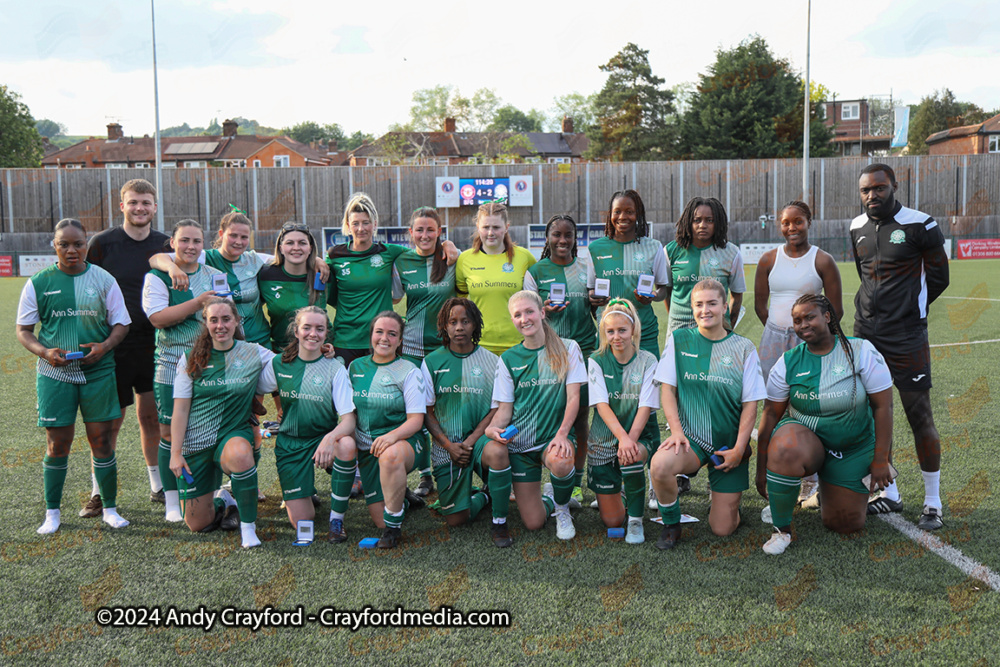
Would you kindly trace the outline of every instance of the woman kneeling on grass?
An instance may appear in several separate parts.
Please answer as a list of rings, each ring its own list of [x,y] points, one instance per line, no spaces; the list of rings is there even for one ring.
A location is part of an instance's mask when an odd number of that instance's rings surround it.
[[[476,472],[493,494],[493,520],[491,524],[491,536],[495,545],[502,548],[512,544],[506,524],[511,484],[511,471],[507,448],[483,435],[495,412],[491,407],[498,357],[478,344],[482,333],[482,315],[471,299],[451,298],[444,303],[438,316],[438,327],[444,346],[425,356],[421,367],[427,396],[426,425],[433,439],[432,460],[439,493],[438,511],[444,516],[449,526],[457,526],[474,519],[490,500],[488,495],[472,487],[472,472]]]
[[[659,447],[651,462],[651,478],[664,526],[656,547],[662,549],[673,549],[680,535],[680,515],[676,475],[695,473],[715,456],[720,461],[709,469],[709,486],[712,492],[709,524],[713,533],[720,536],[730,535],[740,524],[739,506],[743,490],[749,488],[748,463],[751,452],[748,444],[757,414],[757,404],[766,394],[755,346],[748,339],[726,330],[724,323],[726,308],[726,289],[715,279],[705,279],[696,284],[691,293],[691,304],[697,328],[680,328],[669,335],[654,378],[662,384],[661,401],[671,434]]]
[[[19,301],[17,319],[17,339],[27,350],[38,357],[37,386],[38,426],[46,428],[47,446],[43,464],[46,516],[37,534],[51,534],[59,529],[61,521],[60,508],[70,449],[74,438],[77,410],[82,414],[103,506],[103,521],[114,529],[130,525],[116,511],[117,469],[111,434],[112,421],[122,416],[117,397],[113,348],[126,336],[130,322],[121,290],[113,277],[102,268],[85,262],[87,248],[86,231],[77,219],[63,219],[56,224],[53,243],[58,263],[33,275],[25,284]],[[36,324],[42,324],[37,339],[34,332]],[[82,358],[66,358],[71,353]]]
[[[180,356],[174,387],[174,404],[171,426],[172,439],[170,469],[180,479],[187,473],[192,481],[179,481],[180,492],[186,525],[195,532],[212,530],[222,523],[228,499],[218,498],[213,501],[213,495],[220,487],[223,473],[230,476],[239,516],[243,548],[260,546],[256,531],[258,491],[257,462],[259,451],[254,449],[253,429],[250,424],[252,401],[264,368],[275,356],[273,352],[259,345],[236,339],[240,320],[236,305],[228,299],[212,297],[201,312],[204,326],[188,354]]]
[[[384,531],[378,542],[378,548],[395,548],[399,543],[406,504],[413,508],[423,507],[425,502],[406,488],[406,474],[413,470],[422,439],[416,436],[422,427],[426,410],[426,399],[420,370],[411,362],[399,356],[404,326],[402,318],[392,310],[379,312],[370,324],[371,354],[354,360],[350,365],[349,372],[357,414],[356,440],[358,452],[358,464],[369,512],[374,523]]]
[[[328,320],[325,310],[315,306],[307,306],[295,311],[287,336],[289,342],[281,354],[265,367],[261,382],[261,391],[278,391],[284,415],[275,445],[275,456],[282,493],[289,519],[294,528],[301,520],[312,521],[316,513],[312,498],[315,491],[314,467],[326,469],[332,466],[330,527],[328,541],[338,544],[347,540],[344,523],[357,456],[353,436],[356,424],[352,388],[345,368],[338,359],[323,357],[323,347],[328,331]]]
[[[883,358],[868,341],[844,336],[831,303],[825,296],[808,294],[798,298],[791,311],[795,334],[805,342],[779,357],[768,379],[766,402],[759,429],[756,487],[762,496],[769,499],[775,533],[762,549],[772,555],[782,554],[792,540],[791,521],[802,478],[819,472],[821,513],[825,527],[839,533],[855,532],[864,528],[869,492],[888,486],[892,481],[888,459],[892,442],[892,378]],[[861,481],[870,473],[870,487]]]
[[[653,354],[639,348],[641,337],[641,324],[634,306],[624,299],[611,299],[604,311],[599,328],[600,347],[589,359],[590,404],[596,408],[589,434],[588,463],[588,485],[596,494],[602,519],[607,527],[620,527],[626,519],[626,508],[622,501],[621,490],[624,484],[628,520],[625,541],[633,545],[644,542],[643,519],[645,496],[645,464],[660,441],[655,411],[660,407],[654,380],[657,361]]]
[[[580,386],[588,380],[579,346],[573,341],[560,338],[546,321],[542,302],[537,293],[525,290],[516,293],[510,298],[508,307],[513,323],[524,340],[500,355],[492,399],[499,407],[485,434],[493,441],[507,447],[511,464],[514,493],[522,519],[529,531],[543,528],[547,516],[555,510],[557,538],[569,541],[576,535],[568,505],[572,494],[575,475],[573,429],[579,405]],[[544,496],[539,488],[542,464],[549,470],[551,479]],[[502,438],[502,432],[512,424],[519,432],[511,438]]]

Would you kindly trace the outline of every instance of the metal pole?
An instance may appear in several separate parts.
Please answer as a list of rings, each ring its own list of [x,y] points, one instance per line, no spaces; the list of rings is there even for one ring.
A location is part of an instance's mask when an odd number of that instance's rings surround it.
[[[807,39],[804,96],[803,141],[803,154],[802,177],[803,201],[809,202],[809,168],[810,146],[810,113],[811,109],[810,98],[810,49],[811,27],[811,0],[807,0]]]
[[[159,204],[157,208],[157,224],[159,232],[163,232],[165,228],[163,203],[161,142],[158,97],[158,84],[155,29],[155,0],[150,0],[151,6],[152,45],[154,85],[155,129],[156,187]]]

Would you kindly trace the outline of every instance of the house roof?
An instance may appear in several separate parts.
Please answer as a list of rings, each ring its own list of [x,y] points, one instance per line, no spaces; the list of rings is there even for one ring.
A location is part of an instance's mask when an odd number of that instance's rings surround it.
[[[536,132],[522,133],[504,132],[452,132],[432,131],[428,132],[389,132],[370,144],[364,144],[351,153],[354,157],[367,157],[384,156],[388,149],[392,152],[398,152],[408,157],[443,157],[466,158],[478,155],[496,153],[502,144],[513,138],[520,136],[526,137],[531,148],[519,145],[514,146],[512,152],[522,157],[533,156],[580,156],[590,144],[584,133]]]
[[[950,139],[979,134],[1000,134],[1000,113],[982,123],[951,128],[938,132],[932,134],[925,139],[925,143],[931,144]]]
[[[326,155],[306,145],[284,136],[238,135],[228,136],[210,136],[164,137],[160,141],[164,160],[245,160],[273,142],[277,142],[286,148],[299,154],[309,162],[319,165],[329,165],[333,161]],[[155,162],[155,139],[146,136],[141,138],[127,137],[115,140],[103,138],[91,138],[46,156],[42,162],[50,165],[94,162],[98,164],[136,162]]]

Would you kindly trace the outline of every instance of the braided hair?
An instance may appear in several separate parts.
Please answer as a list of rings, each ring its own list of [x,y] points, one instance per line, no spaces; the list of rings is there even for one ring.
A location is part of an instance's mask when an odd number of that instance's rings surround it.
[[[635,229],[636,239],[649,236],[649,225],[647,221],[644,206],[641,198],[638,192],[632,189],[626,189],[621,191],[617,191],[611,196],[605,227],[605,236],[609,238],[614,239],[616,231],[612,220],[612,215],[615,200],[622,198],[626,198],[631,199],[635,207],[636,215]]]
[[[473,301],[463,297],[452,297],[444,302],[437,316],[437,329],[444,346],[450,346],[450,340],[447,331],[447,326],[451,310],[456,307],[464,307],[466,315],[473,324],[473,331],[470,338],[474,345],[478,344],[481,338],[484,323],[482,314]]]
[[[793,307],[801,305],[812,305],[818,307],[821,313],[829,314],[829,330],[836,338],[842,346],[851,366],[852,378],[857,372],[853,350],[846,335],[841,328],[840,323],[831,303],[827,297],[821,294],[804,294],[794,302]],[[856,383],[852,383],[852,403],[856,393]]]
[[[710,208],[714,224],[713,235],[711,241],[712,245],[719,248],[725,248],[728,240],[728,216],[722,203],[716,198],[693,197],[686,205],[676,225],[676,241],[679,246],[686,249],[693,243],[693,225],[696,209],[701,206],[706,206]]]
[[[548,236],[551,229],[556,222],[565,221],[571,225],[573,233],[573,244],[571,250],[571,256],[576,259],[578,252],[576,237],[577,231],[577,227],[573,218],[567,214],[556,214],[551,217],[546,224],[545,233],[545,244],[540,256],[540,260],[551,257],[551,249],[548,240]]]

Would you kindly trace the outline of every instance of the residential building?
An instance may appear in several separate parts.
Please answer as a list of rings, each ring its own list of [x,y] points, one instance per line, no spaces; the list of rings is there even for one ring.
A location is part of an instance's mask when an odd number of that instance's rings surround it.
[[[824,103],[823,108],[825,113],[824,124],[832,129],[834,135],[832,142],[838,156],[867,156],[888,151],[892,140],[892,121],[885,127],[872,116],[869,103],[867,99],[835,100]]]
[[[957,127],[935,133],[924,139],[928,146],[930,155],[948,155],[981,154],[989,153],[1000,154],[1000,114],[988,119],[982,123]]]

